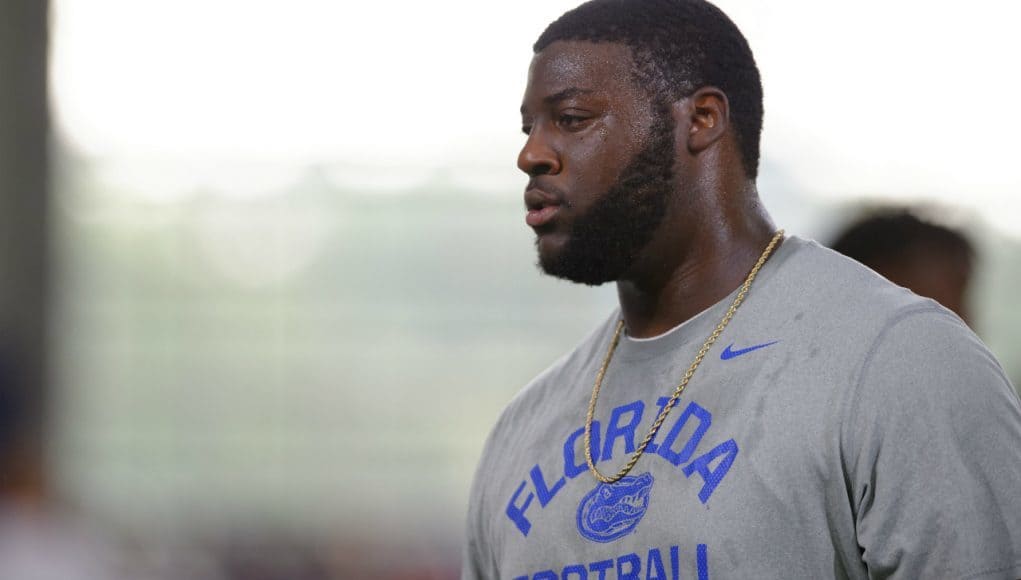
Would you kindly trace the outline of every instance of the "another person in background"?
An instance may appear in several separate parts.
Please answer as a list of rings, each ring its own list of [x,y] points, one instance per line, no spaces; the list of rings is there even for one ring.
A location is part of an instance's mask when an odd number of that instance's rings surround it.
[[[872,212],[847,226],[836,236],[831,248],[867,266],[894,283],[909,289],[921,296],[931,298],[958,314],[966,323],[971,324],[967,298],[975,261],[975,250],[971,243],[963,234],[948,227],[923,220],[907,208],[889,208]]]

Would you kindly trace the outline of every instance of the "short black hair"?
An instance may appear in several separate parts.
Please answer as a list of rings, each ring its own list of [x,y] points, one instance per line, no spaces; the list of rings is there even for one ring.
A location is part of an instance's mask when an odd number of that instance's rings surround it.
[[[883,264],[911,259],[920,251],[934,252],[941,255],[960,257],[970,268],[975,258],[975,250],[971,242],[961,233],[948,227],[921,219],[909,208],[886,208],[871,211],[848,226],[836,236],[830,247],[836,251],[875,269]]]
[[[734,23],[717,7],[703,0],[592,0],[564,14],[548,26],[532,47],[537,54],[556,41],[614,42],[624,44],[632,50],[636,75],[657,95],[674,100],[689,96],[700,87],[715,86],[726,94],[730,107],[730,113],[746,176],[753,180],[757,175],[763,112],[761,79],[749,45]]]

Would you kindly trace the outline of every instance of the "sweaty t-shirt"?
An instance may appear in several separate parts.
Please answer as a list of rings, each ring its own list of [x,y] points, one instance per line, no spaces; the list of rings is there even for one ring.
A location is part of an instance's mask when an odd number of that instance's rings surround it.
[[[470,497],[463,577],[544,580],[819,578],[898,578],[1012,579],[1021,577],[1021,404],[998,363],[974,334],[951,312],[890,283],[867,269],[809,241],[789,237],[764,266],[742,306],[699,367],[680,400],[629,475],[615,485],[600,484],[586,468],[583,449],[585,414],[596,375],[620,315],[615,313],[584,342],[533,381],[508,405],[486,443]],[[628,460],[733,298],[733,294],[665,335],[649,340],[621,339],[604,380],[593,423],[591,451],[601,471],[612,475]]]

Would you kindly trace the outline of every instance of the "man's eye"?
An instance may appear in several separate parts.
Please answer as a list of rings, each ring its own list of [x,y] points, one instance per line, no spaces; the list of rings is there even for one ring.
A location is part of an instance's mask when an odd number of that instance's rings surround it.
[[[558,118],[558,125],[566,129],[571,130],[581,128],[588,119],[588,117],[568,114],[561,114]]]

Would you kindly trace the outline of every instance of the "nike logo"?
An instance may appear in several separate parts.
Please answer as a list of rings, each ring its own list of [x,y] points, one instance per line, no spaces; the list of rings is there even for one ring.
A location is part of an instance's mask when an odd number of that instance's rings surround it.
[[[742,349],[732,350],[734,344],[732,343],[726,347],[720,356],[720,360],[729,360],[747,353],[770,346],[779,342],[778,340],[770,342],[756,345]]]

